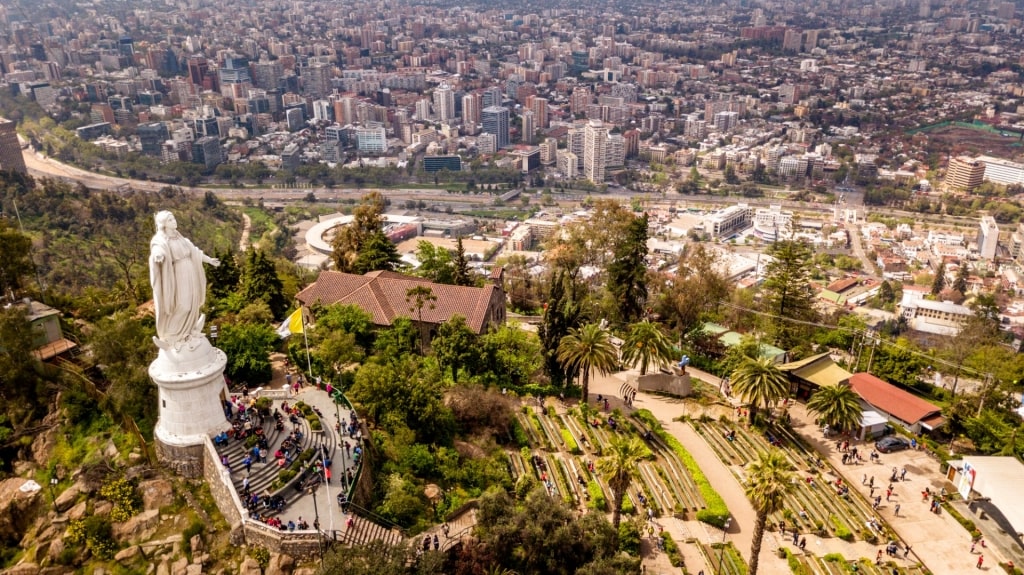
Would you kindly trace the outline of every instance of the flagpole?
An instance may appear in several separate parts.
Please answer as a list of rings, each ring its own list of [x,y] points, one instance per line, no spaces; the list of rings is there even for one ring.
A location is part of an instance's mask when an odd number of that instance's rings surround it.
[[[301,307],[298,310],[300,314],[300,318],[302,322],[302,332],[304,337],[305,349],[307,361],[307,369],[310,380],[313,377],[311,367],[311,363],[308,343],[308,339],[306,326],[305,321],[304,314]]]

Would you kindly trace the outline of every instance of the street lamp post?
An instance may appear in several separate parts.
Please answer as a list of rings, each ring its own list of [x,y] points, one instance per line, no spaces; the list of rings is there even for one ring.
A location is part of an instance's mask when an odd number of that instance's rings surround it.
[[[58,512],[55,502],[55,489],[58,483],[58,479],[55,477],[51,477],[49,483],[50,486],[51,502],[55,513],[59,513]]]
[[[322,532],[319,520],[318,506],[317,505],[316,488],[313,488],[310,492],[313,500],[315,517],[314,524],[317,534],[319,557],[322,572],[324,568],[324,556]]]
[[[731,517],[728,517],[725,522],[723,527],[722,542],[719,551],[717,566],[717,573],[720,574],[722,573],[722,563],[727,536],[728,530],[731,524]]]

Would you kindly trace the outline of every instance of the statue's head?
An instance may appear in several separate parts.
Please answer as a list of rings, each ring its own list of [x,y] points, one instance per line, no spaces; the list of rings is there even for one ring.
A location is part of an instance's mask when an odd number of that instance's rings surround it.
[[[168,227],[175,229],[176,227],[176,221],[174,215],[169,211],[165,210],[157,213],[155,217],[156,228],[158,232],[164,232],[168,231]]]

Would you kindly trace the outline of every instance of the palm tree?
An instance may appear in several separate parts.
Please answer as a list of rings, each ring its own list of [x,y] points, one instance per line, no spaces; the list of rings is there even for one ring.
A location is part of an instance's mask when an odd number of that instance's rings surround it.
[[[757,575],[759,554],[768,517],[782,508],[785,496],[795,488],[793,473],[795,469],[784,453],[776,448],[766,452],[760,452],[758,459],[747,466],[745,492],[756,512],[748,574]]]
[[[620,523],[621,511],[625,494],[632,480],[639,473],[638,462],[645,457],[648,451],[643,443],[635,435],[628,438],[622,437],[614,437],[611,441],[605,456],[598,461],[597,468],[614,492],[613,511],[613,524],[617,531]]]
[[[669,338],[659,326],[646,319],[632,325],[623,345],[622,354],[622,361],[631,366],[640,366],[640,376],[646,375],[649,367],[653,366],[659,368],[670,363],[673,355],[673,349]]]
[[[731,381],[732,389],[738,394],[741,399],[750,405],[749,414],[751,425],[755,422],[757,413],[760,408],[768,408],[788,395],[789,385],[786,376],[771,359],[767,358],[754,359],[746,357],[742,362],[731,374]]]
[[[617,353],[611,342],[608,331],[596,323],[590,323],[577,328],[573,328],[559,341],[558,352],[558,360],[567,368],[580,374],[581,381],[583,404],[587,404],[589,396],[589,379],[591,370],[595,369],[602,374],[607,374],[615,367],[617,359]]]
[[[817,414],[823,422],[831,428],[841,432],[857,429],[861,424],[862,418],[862,410],[857,393],[846,385],[831,385],[821,387],[811,396],[807,403],[808,410]]]

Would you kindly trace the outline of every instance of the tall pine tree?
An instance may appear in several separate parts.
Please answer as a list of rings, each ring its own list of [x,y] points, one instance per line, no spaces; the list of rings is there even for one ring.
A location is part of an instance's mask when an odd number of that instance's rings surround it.
[[[210,292],[213,297],[219,299],[226,297],[235,291],[238,287],[241,276],[241,272],[237,264],[234,254],[230,250],[215,251],[214,257],[220,260],[220,265],[216,267],[210,266],[206,271]]]
[[[461,286],[473,286],[475,283],[471,275],[461,235],[457,239],[456,252],[454,262],[454,284]]]
[[[647,214],[633,219],[628,225],[625,237],[616,243],[614,250],[614,259],[608,267],[608,288],[614,297],[618,308],[620,322],[626,324],[635,322],[643,315],[648,293],[646,279],[647,269],[645,259],[648,252],[647,242],[649,221]]]
[[[245,265],[241,275],[241,296],[246,303],[261,300],[268,305],[275,318],[281,319],[289,306],[283,292],[283,283],[278,275],[274,264],[262,250],[252,248],[247,252]]]
[[[808,326],[797,322],[817,321],[817,313],[813,306],[815,294],[810,282],[811,266],[813,254],[811,249],[805,242],[794,240],[785,240],[774,243],[768,252],[773,259],[768,265],[762,291],[763,310],[769,314],[767,329],[777,344],[784,349],[790,349],[806,341],[809,330]]]

